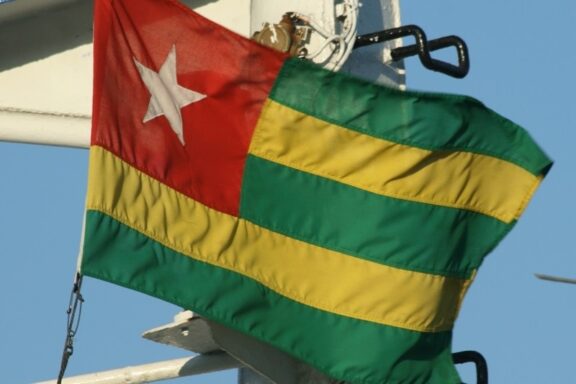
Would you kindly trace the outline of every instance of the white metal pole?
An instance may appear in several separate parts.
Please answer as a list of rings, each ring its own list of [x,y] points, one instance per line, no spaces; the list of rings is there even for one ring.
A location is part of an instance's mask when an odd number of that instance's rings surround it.
[[[90,139],[90,116],[82,114],[58,113],[44,112],[14,108],[0,107],[0,141],[4,141],[50,145],[85,148],[89,147]]]
[[[61,384],[134,384],[147,383],[177,378],[242,367],[243,365],[226,353],[214,353],[198,355],[191,358],[184,358],[147,364],[76,376],[63,379]],[[37,383],[38,384],[56,384],[58,380],[53,380]]]

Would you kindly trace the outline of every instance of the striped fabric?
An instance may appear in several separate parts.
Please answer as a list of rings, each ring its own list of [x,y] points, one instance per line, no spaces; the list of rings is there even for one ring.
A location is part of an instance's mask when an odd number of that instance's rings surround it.
[[[482,260],[514,225],[552,162],[521,128],[468,97],[396,91],[322,69],[304,61],[290,59],[225,30],[171,0],[102,0],[95,2],[95,63],[94,112],[82,273],[166,300],[257,338],[287,352],[335,378],[353,383],[460,383],[451,360],[451,331],[463,298]],[[183,136],[176,135],[165,111],[144,122],[154,96],[140,75],[139,66],[161,73],[172,51],[179,86],[206,96],[180,108]]]

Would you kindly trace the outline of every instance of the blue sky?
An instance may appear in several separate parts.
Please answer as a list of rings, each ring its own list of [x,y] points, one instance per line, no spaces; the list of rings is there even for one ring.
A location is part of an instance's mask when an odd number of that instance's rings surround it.
[[[408,88],[472,95],[505,116],[524,126],[555,161],[554,166],[516,227],[486,260],[468,294],[454,332],[454,351],[475,349],[488,359],[491,383],[565,383],[575,381],[573,369],[576,315],[576,286],[543,282],[532,276],[536,272],[576,277],[576,260],[572,241],[576,234],[576,177],[573,169],[576,162],[576,110],[574,103],[576,56],[574,49],[576,38],[572,25],[576,19],[576,3],[566,0],[547,3],[516,0],[479,2],[439,0],[432,2],[404,0],[401,8],[403,24],[419,24],[431,38],[454,34],[461,36],[468,43],[471,59],[471,72],[464,80],[458,80],[425,70],[414,57],[407,60]],[[3,262],[0,272],[0,328],[3,332],[0,347],[1,382],[27,383],[56,377],[65,333],[65,313],[75,268],[82,221],[87,165],[87,150],[0,143],[0,256]],[[70,375],[187,356],[186,352],[140,339],[143,331],[171,321],[177,307],[137,293],[89,278],[84,285],[85,305],[75,351],[68,369]],[[182,383],[235,383],[235,373],[230,371],[167,382]],[[450,59],[453,52],[444,52],[441,57]],[[464,369],[463,378],[468,381],[470,372]]]

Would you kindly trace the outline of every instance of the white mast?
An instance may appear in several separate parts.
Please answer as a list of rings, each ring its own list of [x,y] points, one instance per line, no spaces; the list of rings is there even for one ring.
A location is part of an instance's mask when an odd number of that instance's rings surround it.
[[[84,148],[89,147],[92,82],[92,3],[84,0],[16,0],[0,4],[0,33],[6,36],[18,36],[18,39],[4,40],[0,57],[0,141],[7,141]],[[264,23],[277,24],[285,12],[296,12],[310,21],[314,31],[308,51],[314,61],[325,62],[328,68],[353,73],[373,81],[400,87],[404,86],[404,71],[401,63],[391,63],[389,49],[400,44],[399,40],[351,51],[356,33],[367,33],[400,26],[398,0],[374,0],[364,3],[359,9],[357,0],[224,0],[212,1],[188,0],[183,2],[204,15],[247,37],[263,28]],[[332,381],[285,354],[246,336],[194,316],[189,311],[178,315],[173,322],[145,333],[145,338],[200,353],[198,357],[156,363],[85,375],[66,379],[63,383],[141,383],[183,376],[242,366],[254,368],[241,370],[239,382],[260,384],[273,382],[294,383],[327,383]],[[330,56],[331,38],[345,48],[334,57]],[[344,14],[348,24],[339,26],[336,17]]]

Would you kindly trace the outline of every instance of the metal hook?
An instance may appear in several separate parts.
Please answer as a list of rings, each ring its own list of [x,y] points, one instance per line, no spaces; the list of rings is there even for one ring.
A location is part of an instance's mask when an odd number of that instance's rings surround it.
[[[488,370],[487,363],[485,359],[479,352],[475,351],[464,351],[460,352],[454,353],[453,352],[452,357],[454,364],[461,364],[471,362],[475,364],[476,368],[476,376],[477,384],[488,384]]]
[[[419,26],[413,25],[408,25],[359,36],[358,36],[355,43],[354,48],[357,48],[382,42],[408,36],[415,36],[416,44],[404,47],[395,48],[391,52],[392,59],[396,61],[414,55],[418,55],[422,63],[426,68],[446,74],[456,78],[462,78],[466,76],[469,71],[469,59],[468,50],[465,42],[460,38],[456,36],[448,36],[428,41],[424,32]],[[457,51],[458,61],[457,66],[431,57],[430,51],[446,48],[454,45]]]

